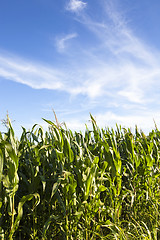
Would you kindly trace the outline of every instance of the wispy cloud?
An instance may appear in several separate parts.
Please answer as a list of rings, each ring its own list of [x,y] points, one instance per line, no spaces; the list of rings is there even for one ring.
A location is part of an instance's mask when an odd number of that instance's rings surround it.
[[[76,12],[77,13],[84,9],[87,5],[88,4],[80,0],[70,0],[66,8],[66,10],[73,12]]]
[[[82,11],[79,15],[79,11],[86,7],[86,2],[71,0],[68,5],[67,9],[78,14],[76,19],[95,37],[96,41],[89,47],[80,46],[80,42],[74,56],[74,51],[72,56],[68,59],[62,58],[62,62],[61,67],[44,66],[35,62],[30,62],[24,59],[20,59],[15,56],[8,56],[0,53],[0,76],[29,86],[36,89],[44,88],[61,90],[66,92],[73,96],[81,95],[86,97],[85,101],[91,102],[95,100],[94,106],[97,111],[97,118],[102,120],[111,119],[112,121],[129,124],[133,122],[143,124],[144,121],[146,124],[151,124],[152,118],[146,123],[145,118],[156,114],[151,110],[153,104],[157,104],[159,97],[159,93],[156,89],[160,89],[160,52],[152,47],[147,45],[143,40],[138,38],[133,30],[129,26],[126,19],[121,14],[120,10],[115,8],[113,1],[103,1],[103,20],[96,20]],[[66,49],[68,41],[78,37],[76,33],[72,33],[61,38],[57,38],[57,49],[62,52]],[[98,112],[103,102],[104,114],[98,114]],[[130,116],[122,112],[127,111],[131,106]],[[121,114],[114,113],[122,108]],[[112,108],[112,111],[106,111],[106,108]],[[70,50],[74,50],[72,45]],[[87,103],[83,102],[84,106]],[[139,111],[137,114],[137,108]],[[80,40],[77,38],[76,41]]]
[[[82,94],[87,96],[91,99],[109,96],[113,101],[113,98],[119,102],[121,100],[138,103],[145,103],[152,100],[153,101],[154,96],[149,96],[150,88],[153,92],[160,85],[158,81],[160,77],[160,71],[159,67],[160,63],[159,57],[160,53],[155,51],[148,46],[134,34],[132,30],[127,26],[126,21],[122,17],[119,10],[115,9],[113,4],[108,4],[112,1],[108,1],[103,7],[105,14],[103,21],[96,21],[84,13],[78,16],[79,21],[89,29],[100,41],[95,45],[92,45],[86,49],[83,46],[76,49],[76,56],[73,54],[69,60],[63,58],[62,63],[60,67],[44,66],[41,64],[34,62],[30,62],[24,59],[20,59],[15,56],[8,56],[0,54],[0,76],[11,80],[25,84],[33,88],[40,89],[40,88],[57,89],[66,91],[73,95]],[[66,49],[68,42],[77,37],[77,33],[71,33],[61,38],[57,38],[57,49],[62,52]],[[70,1],[71,6],[84,6],[81,1]],[[71,44],[71,50],[74,48]]]
[[[106,94],[108,90],[112,89],[114,95],[114,89],[117,96],[124,98],[131,102],[144,103],[148,97],[147,93],[150,87],[157,86],[157,80],[160,76],[159,63],[160,65],[159,57],[160,53],[149,46],[136,36],[132,30],[128,27],[127,22],[121,15],[119,9],[115,10],[115,5],[112,4],[112,1],[107,1],[103,6],[106,16],[102,21],[96,21],[85,14],[81,14],[79,21],[98,37],[100,42],[95,51],[96,52],[88,50],[88,55],[92,55],[91,65],[93,66],[90,70],[90,75],[85,83],[85,92],[91,97],[95,97]],[[78,89],[82,91],[82,86]],[[98,59],[95,61],[92,59]],[[98,60],[100,64],[97,64]]]
[[[0,54],[0,77],[27,85],[33,88],[38,89],[46,88],[51,89],[61,89],[63,88],[63,84],[62,80],[64,76],[59,70],[53,68],[45,67],[41,64],[30,62],[26,60],[19,58],[16,56],[9,56]]]
[[[135,112],[131,114],[127,114],[127,113],[123,115],[114,113],[111,111],[107,111],[102,114],[97,114],[95,117],[96,120],[98,125],[102,127],[115,127],[117,123],[119,125],[120,125],[125,128],[132,128],[132,131],[136,130],[135,129],[136,124],[140,130],[141,129],[147,133],[149,131],[154,128],[155,128],[155,124],[154,121],[156,122],[158,129],[160,126],[158,120],[160,117],[160,113],[159,111],[149,110],[150,111],[146,110],[148,111],[143,111],[143,114],[140,113],[140,111]]]
[[[72,39],[77,37],[78,36],[77,33],[71,33],[73,34],[69,34],[62,37],[57,37],[56,40],[56,46],[59,52],[64,52],[68,45],[68,41]]]

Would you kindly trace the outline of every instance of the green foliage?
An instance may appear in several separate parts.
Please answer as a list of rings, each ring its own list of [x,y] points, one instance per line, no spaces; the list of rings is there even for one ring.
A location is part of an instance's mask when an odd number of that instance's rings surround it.
[[[56,123],[44,119],[49,125],[49,132],[44,132],[42,128],[35,124],[31,131],[27,131],[24,127],[20,140],[16,139],[9,118],[7,120],[7,133],[0,133],[0,239],[6,240],[19,239],[55,239],[78,240],[113,239],[124,240],[141,239],[156,240],[160,239],[160,193],[159,189],[160,179],[160,133],[158,129],[153,130],[147,136],[136,128],[135,134],[128,130],[117,126],[117,130],[109,129],[99,129],[93,116],[91,115],[93,130],[89,130],[86,125],[85,134],[74,132],[62,127],[56,119]]]

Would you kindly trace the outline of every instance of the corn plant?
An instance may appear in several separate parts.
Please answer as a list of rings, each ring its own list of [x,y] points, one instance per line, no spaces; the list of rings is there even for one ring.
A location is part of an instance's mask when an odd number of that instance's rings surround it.
[[[160,132],[157,127],[146,135],[136,127],[134,135],[130,129],[126,129],[116,125],[115,130],[110,128],[100,129],[92,115],[90,115],[92,124],[92,131],[86,125],[86,130],[84,134],[80,132],[73,132],[64,125],[60,125],[55,114],[56,122],[44,119],[49,125],[48,131],[44,131],[42,127],[35,124],[29,131],[22,127],[22,134],[19,140],[16,138],[9,117],[6,122],[7,129],[5,133],[0,133],[0,239],[6,240],[19,239],[49,239],[80,240],[119,239],[123,240],[142,239],[156,240],[160,239],[160,188],[159,190],[160,176],[159,164],[160,156]]]

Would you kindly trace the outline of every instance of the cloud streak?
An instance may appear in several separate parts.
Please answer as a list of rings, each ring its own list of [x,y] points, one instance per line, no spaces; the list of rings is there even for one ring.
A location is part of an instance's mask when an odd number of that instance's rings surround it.
[[[67,47],[67,45],[68,41],[69,41],[77,37],[78,36],[77,33],[71,33],[73,34],[69,34],[63,37],[59,38],[57,36],[56,41],[56,46],[58,51],[60,52],[64,52]]]
[[[63,82],[60,80],[63,79],[63,73],[62,73],[58,70],[51,68],[45,67],[40,64],[36,63],[32,63],[26,60],[19,58],[16,56],[6,56],[0,55],[0,77],[20,83],[36,89],[40,89],[44,88],[51,89],[62,89],[63,87]]]
[[[102,94],[107,92],[104,90],[110,89],[109,84],[112,86],[114,92],[114,84],[120,89],[116,92],[119,97],[123,97],[132,102],[143,103],[146,99],[146,94],[151,86],[157,86],[157,81],[160,76],[159,62],[159,52],[153,49],[148,46],[134,34],[132,30],[127,27],[126,21],[124,21],[121,15],[119,10],[116,10],[112,4],[108,4],[112,2],[108,0],[108,3],[103,5],[106,13],[106,19],[103,19],[103,22],[95,21],[86,14],[82,14],[80,21],[91,31],[98,37],[101,45],[101,49],[103,49],[103,53],[100,54],[96,52],[95,57],[99,58],[101,62],[101,73],[97,72],[97,87],[96,95],[94,93],[94,83],[93,86],[93,94],[88,94],[92,97]],[[94,68],[93,72],[99,68]]]
[[[66,10],[73,12],[78,13],[84,9],[87,5],[88,4],[80,0],[70,0],[66,8]]]
[[[72,51],[72,56],[68,59],[62,59],[61,67],[55,66],[45,66],[36,62],[30,62],[24,59],[21,59],[16,56],[8,56],[4,54],[0,54],[0,76],[7,79],[24,84],[36,89],[40,89],[44,88],[63,91],[74,97],[81,95],[90,103],[95,100],[95,109],[100,109],[100,105],[104,104],[104,114],[97,113],[97,118],[103,122],[103,114],[105,119],[110,118],[112,122],[129,123],[138,122],[143,125],[143,121],[151,115],[156,115],[154,111],[150,111],[152,104],[156,104],[160,94],[156,90],[160,88],[160,59],[160,52],[152,48],[139,39],[133,31],[129,27],[126,20],[121,14],[119,9],[116,9],[111,1],[104,2],[102,7],[104,11],[103,20],[96,20],[91,17],[86,12],[80,11],[86,7],[86,2],[71,0],[67,6],[67,10],[78,14],[76,19],[96,38],[95,44],[90,44],[91,46],[85,48],[79,44],[79,48],[75,51],[74,46],[70,45],[69,51]],[[56,46],[59,52],[63,53],[67,48],[69,41],[75,38],[78,42],[77,33],[73,33],[56,39]],[[126,113],[131,106],[130,117]],[[123,110],[119,113],[115,113],[119,108]],[[108,111],[105,109],[112,107],[112,110]],[[151,120],[147,123],[151,125]],[[139,117],[135,117],[138,113]]]

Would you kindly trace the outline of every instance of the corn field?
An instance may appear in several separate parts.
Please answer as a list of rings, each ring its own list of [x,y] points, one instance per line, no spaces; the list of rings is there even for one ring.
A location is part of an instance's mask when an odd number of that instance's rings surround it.
[[[36,125],[28,132],[24,127],[19,141],[15,136],[10,120],[7,121],[7,128],[5,133],[0,133],[0,239],[5,240],[21,240],[36,239],[46,240],[50,239],[61,240],[96,240],[105,239],[130,240],[134,239],[149,240],[160,240],[160,170],[159,166],[160,162],[160,132],[156,127],[147,136],[136,128],[134,135],[130,129],[124,129],[117,125],[115,130],[107,128],[100,130],[91,114],[92,130],[86,129],[84,135],[80,132],[74,132],[51,121],[43,119],[50,125],[48,131],[44,131],[40,126]]]

